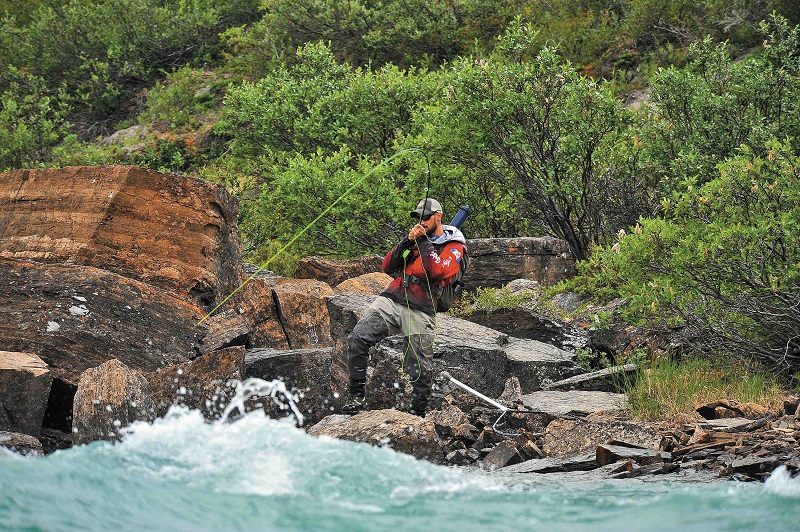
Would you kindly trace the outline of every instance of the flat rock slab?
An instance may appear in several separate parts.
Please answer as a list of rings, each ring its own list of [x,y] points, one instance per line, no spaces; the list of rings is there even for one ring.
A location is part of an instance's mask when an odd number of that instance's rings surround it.
[[[647,465],[671,460],[671,454],[650,449],[639,448],[608,444],[602,444],[597,446],[596,453],[596,461],[601,466],[625,460],[630,460],[640,465]]]
[[[352,441],[369,443],[374,446],[387,446],[396,451],[435,463],[445,463],[445,449],[437,434],[432,421],[407,413],[391,409],[366,411],[353,416],[333,415],[326,417],[319,423],[308,429],[308,433],[315,436],[327,436]]]
[[[612,440],[623,441],[629,444],[654,450],[659,449],[664,438],[655,431],[638,423],[612,420],[598,420],[590,418],[563,419],[555,420],[547,425],[543,439],[543,451],[547,457],[563,457],[589,451]]]
[[[599,391],[616,392],[628,385],[632,385],[635,381],[636,367],[634,364],[625,364],[575,376],[542,386],[544,390],[568,391],[573,390]]]
[[[598,411],[619,409],[627,407],[627,400],[625,394],[595,391],[538,391],[523,396],[523,402],[526,408],[549,414],[554,417],[573,416],[585,416]]]
[[[590,452],[570,457],[562,458],[546,458],[530,460],[500,469],[503,473],[536,473],[540,474],[557,473],[579,471],[589,471],[600,467],[596,460],[596,456],[594,452]]]
[[[696,425],[704,430],[708,431],[725,432],[732,433],[749,432],[765,426],[770,420],[765,418],[754,420],[743,418],[725,418],[721,419],[715,419],[697,423]]]

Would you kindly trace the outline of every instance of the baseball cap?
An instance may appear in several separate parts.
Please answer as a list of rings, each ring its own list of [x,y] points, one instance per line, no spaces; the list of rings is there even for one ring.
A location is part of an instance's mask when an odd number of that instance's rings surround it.
[[[440,204],[436,199],[428,198],[426,203],[426,200],[420,200],[415,210],[411,211],[410,215],[413,217],[423,217],[428,216],[436,212],[443,212]]]

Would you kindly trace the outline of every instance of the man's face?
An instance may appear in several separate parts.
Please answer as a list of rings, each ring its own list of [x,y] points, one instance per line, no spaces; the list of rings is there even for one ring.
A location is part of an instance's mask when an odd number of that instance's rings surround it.
[[[421,217],[420,222],[426,229],[427,235],[432,235],[435,231],[441,219],[442,213],[437,211],[427,217]]]

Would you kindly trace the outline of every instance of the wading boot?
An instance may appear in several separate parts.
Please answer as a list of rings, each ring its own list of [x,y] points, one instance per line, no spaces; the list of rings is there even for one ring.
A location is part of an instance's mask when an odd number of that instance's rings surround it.
[[[347,401],[341,409],[342,414],[350,415],[354,415],[364,410],[366,406],[365,401],[365,397],[362,395],[358,395],[350,394]]]

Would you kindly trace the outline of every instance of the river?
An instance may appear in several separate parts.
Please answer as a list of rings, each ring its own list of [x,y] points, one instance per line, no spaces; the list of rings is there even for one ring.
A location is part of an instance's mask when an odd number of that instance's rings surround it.
[[[289,422],[268,419],[259,410],[231,422],[206,423],[198,411],[175,408],[164,419],[131,425],[120,443],[97,442],[57,452],[44,457],[24,457],[8,452],[0,452],[0,529],[5,530],[447,530],[463,532],[474,530],[800,530],[800,478],[792,479],[784,470],[776,471],[765,484],[723,481],[707,483],[578,480],[550,475],[536,480],[526,476],[510,478],[498,474],[433,465],[384,448],[308,435]]]

